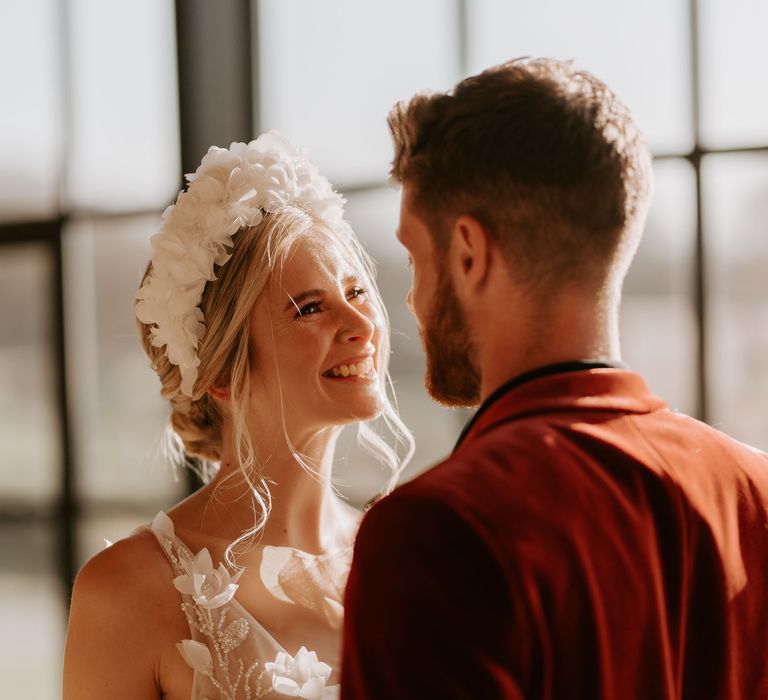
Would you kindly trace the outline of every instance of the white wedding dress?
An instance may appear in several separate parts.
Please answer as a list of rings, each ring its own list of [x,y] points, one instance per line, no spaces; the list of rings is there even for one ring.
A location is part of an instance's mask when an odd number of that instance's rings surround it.
[[[179,652],[194,670],[192,700],[254,700],[258,698],[294,697],[326,700],[339,697],[339,686],[327,684],[331,676],[338,677],[339,659],[318,659],[314,652],[303,647],[292,655],[234,598],[237,578],[222,564],[215,568],[207,549],[203,549],[196,555],[175,535],[173,522],[161,511],[147,528],[153,532],[170,563],[175,576],[167,585],[177,587],[181,596],[181,607],[189,623],[190,638],[178,642]],[[311,555],[286,547],[265,547],[259,574],[270,592],[281,599],[321,610],[332,624],[341,628],[343,588],[352,558],[352,545],[330,558]]]

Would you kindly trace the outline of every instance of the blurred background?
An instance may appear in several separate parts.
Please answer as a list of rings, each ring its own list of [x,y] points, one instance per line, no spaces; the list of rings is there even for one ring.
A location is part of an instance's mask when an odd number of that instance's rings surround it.
[[[768,42],[768,4],[761,0],[540,0],[321,0],[4,0],[0,5],[0,612],[0,676],[9,697],[57,698],[69,591],[75,570],[108,539],[118,539],[186,494],[194,483],[183,474],[174,475],[157,450],[168,414],[135,336],[131,304],[162,212],[209,145],[249,140],[263,130],[278,127],[307,151],[348,200],[348,217],[379,265],[379,281],[394,327],[392,370],[402,414],[415,433],[418,448],[407,479],[449,451],[468,414],[434,407],[422,386],[423,363],[417,333],[403,304],[409,273],[394,237],[399,194],[386,185],[390,148],[385,116],[393,103],[423,89],[446,90],[464,76],[515,56],[547,55],[570,59],[606,80],[632,109],[656,156],[656,197],[642,247],[627,283],[622,320],[624,358],[672,405],[763,449],[768,448],[768,230]],[[352,436],[343,443],[337,473],[341,489],[359,505],[382,485],[386,474],[356,451]]]

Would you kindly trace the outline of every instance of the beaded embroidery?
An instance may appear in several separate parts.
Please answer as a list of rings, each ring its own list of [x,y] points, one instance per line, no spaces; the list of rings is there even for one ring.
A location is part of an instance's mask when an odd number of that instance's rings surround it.
[[[210,667],[210,671],[198,671],[207,675],[211,683],[219,692],[221,698],[228,700],[236,700],[242,684],[243,695],[246,700],[262,698],[264,694],[262,682],[267,672],[264,668],[254,680],[252,676],[260,665],[258,661],[253,661],[246,670],[243,659],[237,659],[237,669],[230,669],[229,654],[240,645],[248,634],[249,626],[245,618],[237,619],[226,625],[229,609],[222,610],[218,616],[218,621],[213,620],[214,611],[207,610],[196,604],[185,602],[181,605],[191,629],[195,630],[207,639],[209,648],[213,649],[216,666]],[[232,672],[237,672],[233,680]]]

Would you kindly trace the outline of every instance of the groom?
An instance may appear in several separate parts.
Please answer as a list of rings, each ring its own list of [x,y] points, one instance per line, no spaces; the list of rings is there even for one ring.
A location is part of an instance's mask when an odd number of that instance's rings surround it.
[[[428,360],[427,387],[433,398],[448,406],[480,406],[450,457],[372,507],[361,524],[347,590],[342,698],[421,698],[768,699],[768,457],[689,417],[671,411],[619,358],[618,315],[622,282],[640,240],[652,189],[650,156],[627,110],[602,81],[555,60],[516,60],[464,80],[449,94],[419,94],[389,115],[396,152],[391,175],[403,188],[398,237],[414,265],[408,304],[418,321]]]

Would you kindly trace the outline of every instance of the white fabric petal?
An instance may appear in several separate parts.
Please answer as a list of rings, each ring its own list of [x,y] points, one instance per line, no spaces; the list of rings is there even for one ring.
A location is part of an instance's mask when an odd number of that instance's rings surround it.
[[[193,563],[194,571],[198,573],[207,574],[214,568],[211,556],[207,548],[203,548],[197,554]]]
[[[206,578],[205,574],[197,573],[193,573],[191,577],[193,588],[194,594],[198,596],[204,595],[203,589],[206,582]]]
[[[197,369],[193,367],[180,367],[182,377],[182,381],[180,385],[180,391],[187,396],[193,396],[194,388],[198,374]]]
[[[212,665],[212,657],[210,651],[206,645],[194,640],[186,639],[176,645],[182,656],[189,666],[195,670],[202,671],[206,671],[210,669]]]
[[[196,597],[195,600],[202,606],[208,609],[215,609],[229,602],[234,596],[238,586],[234,584],[231,584],[224,590],[213,596],[208,596]]]
[[[193,582],[191,577],[187,575],[183,575],[173,579],[173,585],[180,593],[188,595],[193,595],[196,593]]]
[[[296,655],[295,662],[298,673],[302,679],[308,678],[312,668],[318,661],[315,653],[307,651],[306,647],[302,646]]]
[[[160,511],[153,520],[151,526],[152,530],[169,539],[173,539],[175,536],[174,526],[172,520],[162,511]]]
[[[273,689],[278,693],[289,696],[298,697],[300,693],[300,687],[296,682],[289,678],[281,676],[275,676],[273,679]]]
[[[323,696],[325,686],[325,682],[322,678],[315,677],[307,681],[302,685],[299,693],[299,697],[309,700],[317,700]]]
[[[286,667],[287,661],[291,658],[286,652],[278,652],[275,662],[266,662],[265,667],[270,672],[275,672],[283,675],[287,673]]]

